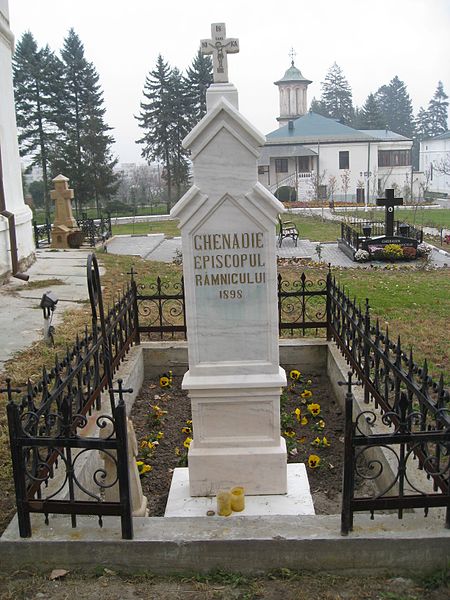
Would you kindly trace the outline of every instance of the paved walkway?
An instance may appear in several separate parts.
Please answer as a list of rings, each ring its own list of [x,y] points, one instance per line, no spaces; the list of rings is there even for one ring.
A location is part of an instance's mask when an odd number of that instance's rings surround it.
[[[29,347],[32,343],[43,338],[43,314],[39,306],[43,293],[49,290],[55,293],[59,300],[54,314],[53,323],[57,325],[61,320],[64,311],[68,308],[79,307],[88,300],[86,269],[87,257],[90,251],[80,250],[56,251],[47,249],[36,251],[36,262],[25,272],[30,276],[29,283],[33,285],[32,289],[23,281],[13,278],[6,284],[0,287],[0,300],[2,308],[0,312],[0,367],[17,352]],[[35,287],[39,281],[43,282],[42,287]]]
[[[172,262],[181,250],[181,237],[177,237],[165,239],[162,234],[151,234],[139,236],[115,236],[108,244],[108,252],[112,254],[133,254],[149,260],[165,262]],[[277,255],[281,258],[298,258],[307,259],[319,262],[317,251],[318,243],[303,239],[298,240],[297,247],[290,238],[284,240],[281,248],[277,248]],[[389,263],[375,260],[371,263],[355,263],[339,249],[337,243],[321,243],[321,262],[329,263],[333,266],[355,268],[366,267],[370,265],[384,266]],[[431,265],[438,267],[450,266],[450,253],[434,249],[431,258]]]

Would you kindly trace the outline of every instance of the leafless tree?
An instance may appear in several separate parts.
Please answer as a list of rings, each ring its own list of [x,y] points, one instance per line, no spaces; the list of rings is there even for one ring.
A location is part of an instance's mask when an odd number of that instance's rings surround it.
[[[439,173],[445,175],[450,175],[450,158],[448,155],[446,158],[442,159],[435,164],[434,165],[434,169]]]
[[[347,169],[342,172],[340,176],[341,180],[341,188],[344,194],[344,200],[346,203],[347,199],[347,196],[350,185],[350,171]]]

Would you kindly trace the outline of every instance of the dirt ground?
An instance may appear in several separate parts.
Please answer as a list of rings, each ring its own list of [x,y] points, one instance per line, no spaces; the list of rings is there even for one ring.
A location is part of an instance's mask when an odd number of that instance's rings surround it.
[[[184,600],[189,599],[268,600],[450,600],[450,574],[436,573],[426,579],[413,579],[392,576],[378,577],[361,576],[352,578],[322,573],[318,574],[302,574],[284,570],[257,578],[222,572],[214,575],[184,578],[178,577],[155,577],[150,574],[143,576],[121,576],[110,570],[102,569],[95,577],[71,572],[60,580],[50,581],[49,574],[35,575],[29,573],[17,572],[7,577],[0,577],[0,600],[84,600],[100,598],[107,600]]]
[[[281,434],[285,437],[288,450],[288,462],[302,462],[308,465],[308,459],[312,453],[320,458],[319,467],[313,468],[307,466],[310,485],[317,514],[335,514],[340,513],[344,430],[343,414],[333,394],[326,376],[319,372],[300,374],[298,381],[291,379],[281,398]],[[186,392],[181,390],[181,377],[174,377],[169,388],[161,388],[158,380],[146,379],[133,407],[131,415],[140,449],[139,459],[151,469],[141,477],[144,493],[148,499],[149,515],[163,517],[173,471],[177,466],[187,466],[187,440],[193,436],[192,430],[190,402]],[[319,407],[317,416],[311,413],[311,406]]]

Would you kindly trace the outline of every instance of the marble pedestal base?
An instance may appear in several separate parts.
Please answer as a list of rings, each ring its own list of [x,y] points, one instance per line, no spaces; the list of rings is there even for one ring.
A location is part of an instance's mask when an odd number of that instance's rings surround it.
[[[288,482],[287,493],[282,495],[245,495],[245,507],[242,512],[234,513],[229,517],[221,517],[217,516],[217,501],[215,496],[203,497],[191,497],[189,490],[189,477],[187,468],[178,468],[174,471],[164,517],[206,517],[212,510],[218,519],[242,517],[246,516],[315,515],[313,500],[311,494],[305,465],[301,463],[287,464]]]
[[[189,469],[189,488],[191,496],[202,496],[215,495],[220,489],[228,490],[235,486],[243,486],[246,494],[257,495],[285,494],[287,490],[287,458],[285,440],[281,436],[279,446],[271,447],[223,448],[195,448],[195,442],[192,442],[188,457]]]
[[[190,491],[191,496],[206,496],[234,486],[243,486],[247,494],[285,494],[287,490],[287,457],[285,441],[280,436],[280,410],[279,403],[281,387],[286,384],[285,372],[280,368],[277,373],[204,376],[193,376],[189,371],[184,377],[183,388],[188,390],[192,406],[193,438],[188,456]]]

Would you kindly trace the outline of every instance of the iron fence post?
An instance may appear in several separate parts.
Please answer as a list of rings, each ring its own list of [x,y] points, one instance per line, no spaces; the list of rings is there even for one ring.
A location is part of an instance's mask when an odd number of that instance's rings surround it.
[[[140,337],[139,322],[138,306],[137,295],[137,285],[133,275],[137,274],[132,265],[129,273],[131,281],[131,290],[133,299],[134,321],[133,326],[135,333],[134,338],[137,345],[141,343]]]
[[[129,478],[128,463],[128,455],[126,406],[123,397],[123,393],[129,393],[133,391],[132,389],[122,389],[122,379],[118,379],[118,390],[110,389],[111,394],[117,392],[119,396],[119,400],[114,412],[117,448],[117,467],[119,483],[119,494],[121,509],[121,527],[123,539],[133,539],[133,528],[131,506]]]
[[[331,335],[331,288],[332,284],[331,267],[331,262],[328,265],[328,271],[326,279],[326,333],[327,341],[331,341],[332,336]]]
[[[364,328],[364,345],[363,349],[364,355],[364,367],[365,383],[370,381],[370,376],[370,311],[369,300],[367,297],[365,303]],[[367,384],[363,386],[364,392],[364,403],[369,404],[369,392]]]
[[[338,382],[338,385],[347,385],[347,391],[345,399],[344,426],[344,459],[343,474],[342,497],[341,524],[341,535],[346,536],[353,528],[352,500],[354,485],[354,461],[353,438],[353,413],[352,372],[348,371],[348,382]]]
[[[18,411],[18,407],[14,402],[12,398],[12,392],[19,393],[20,389],[11,388],[11,380],[6,378],[6,389],[0,389],[0,393],[7,393],[8,398],[7,411],[7,415],[14,482],[15,486],[17,514],[20,537],[27,538],[32,536],[30,513],[26,508],[26,495],[27,493],[25,479],[25,475],[26,471],[23,459],[23,450],[21,444],[18,443],[17,438],[21,436],[21,432],[22,428]]]

